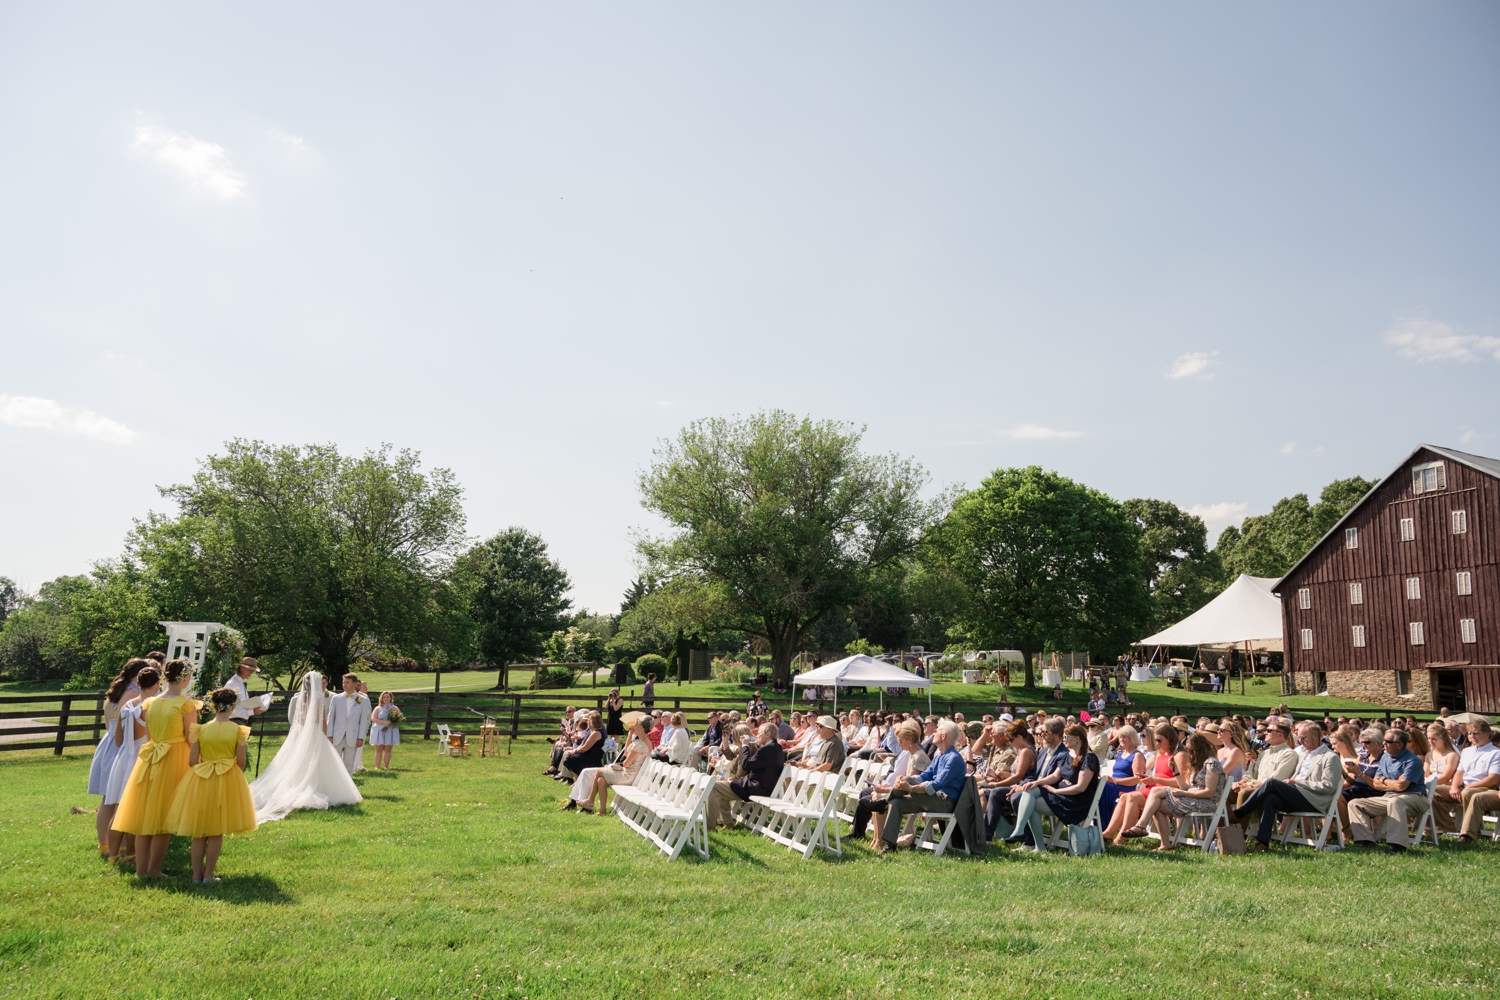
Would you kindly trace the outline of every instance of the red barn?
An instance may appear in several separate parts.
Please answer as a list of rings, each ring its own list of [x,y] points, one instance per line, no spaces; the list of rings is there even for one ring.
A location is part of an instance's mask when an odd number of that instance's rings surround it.
[[[1500,713],[1500,461],[1424,444],[1367,495],[1285,575],[1275,589],[1281,598],[1286,665],[1298,689],[1407,709]]]

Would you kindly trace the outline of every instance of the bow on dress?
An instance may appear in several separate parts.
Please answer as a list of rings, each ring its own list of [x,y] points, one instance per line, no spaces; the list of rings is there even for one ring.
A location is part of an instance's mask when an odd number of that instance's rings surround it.
[[[203,761],[193,766],[192,770],[200,777],[207,778],[226,773],[232,768],[237,766],[237,762],[232,758],[220,758],[212,760]]]
[[[172,746],[184,742],[182,737],[161,742],[148,742],[142,746],[139,755],[139,760],[147,765],[138,771],[134,780],[137,784],[145,781],[149,772],[150,777],[154,779],[161,760],[170,752]]]

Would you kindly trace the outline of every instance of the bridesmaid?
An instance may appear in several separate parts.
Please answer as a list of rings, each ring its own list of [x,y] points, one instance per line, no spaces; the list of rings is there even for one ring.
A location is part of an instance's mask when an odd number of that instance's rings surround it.
[[[171,835],[166,819],[178,785],[189,768],[189,749],[185,736],[195,721],[200,703],[183,694],[192,678],[191,664],[182,658],[166,662],[163,673],[168,685],[166,694],[141,702],[141,709],[149,739],[142,747],[118,807],[112,828],[137,836],[137,873],[148,879],[164,877],[162,869]]]
[[[194,884],[221,882],[214,874],[225,834],[250,832],[257,828],[253,799],[243,772],[246,762],[246,744],[251,730],[229,718],[237,703],[237,691],[223,687],[208,694],[216,715],[213,721],[201,726],[195,723],[189,727],[190,769],[177,787],[166,821],[170,833],[191,838],[191,854]]]
[[[117,749],[105,795],[104,802],[113,817],[131,775],[147,730],[140,709],[143,701],[160,693],[160,672],[157,667],[149,665],[140,670],[135,682],[135,694],[126,696],[122,701],[120,718],[114,737]],[[134,836],[112,828],[108,832],[108,853],[111,861],[125,860],[133,862],[135,851]]]
[[[398,723],[399,711],[395,709],[392,691],[383,691],[379,697],[379,703],[372,713],[372,729],[370,743],[374,746],[375,752],[374,769],[391,768],[392,747],[400,743]],[[398,719],[392,719],[393,712],[397,715]]]
[[[131,658],[107,689],[103,707],[107,732],[97,745],[91,764],[88,783],[88,794],[105,797],[113,766],[120,751],[121,742],[115,739],[120,726],[122,700],[142,668],[148,665],[148,661],[138,658]],[[96,815],[96,831],[101,855],[108,856],[109,826],[115,810],[113,806],[102,800]]]

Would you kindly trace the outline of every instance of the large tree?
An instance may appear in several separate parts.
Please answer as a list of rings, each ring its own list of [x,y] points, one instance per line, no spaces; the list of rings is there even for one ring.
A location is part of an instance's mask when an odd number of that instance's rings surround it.
[[[938,510],[939,501],[924,502],[920,495],[927,478],[920,466],[904,458],[864,454],[860,448],[862,431],[841,423],[797,418],[779,410],[744,418],[696,421],[656,451],[654,463],[640,478],[644,506],[661,515],[673,529],[666,539],[642,542],[642,553],[661,579],[712,591],[698,606],[721,609],[719,620],[701,624],[764,639],[770,650],[774,675],[784,680],[806,633],[827,615],[858,606],[884,568],[911,550]]]
[[[1149,618],[1148,598],[1144,587],[1139,528],[1119,504],[1096,490],[1035,466],[995,471],[976,489],[959,497],[933,541],[941,561],[960,585],[961,602],[954,617],[955,628],[977,646],[1005,645],[1020,649],[1025,659],[1025,686],[1035,687],[1034,655],[1048,644],[1109,654],[1129,646]]]
[[[497,688],[507,687],[509,663],[542,655],[544,642],[556,631],[568,627],[570,601],[564,596],[571,586],[567,573],[549,556],[544,540],[518,527],[511,527],[469,550],[460,560],[455,572],[471,596],[471,613],[475,623],[478,651],[485,661],[498,669]]]
[[[1378,482],[1357,476],[1332,482],[1322,490],[1318,503],[1310,503],[1307,495],[1301,493],[1279,500],[1268,514],[1246,518],[1239,527],[1231,525],[1221,532],[1215,548],[1222,562],[1225,583],[1231,582],[1241,574],[1263,577],[1281,577]]]
[[[1171,502],[1151,499],[1131,499],[1122,504],[1125,513],[1133,519],[1140,531],[1144,583],[1150,595],[1152,614],[1147,629],[1152,632],[1158,631],[1198,610],[1223,588],[1222,570],[1218,553],[1207,548],[1206,526],[1200,518],[1181,509]]]
[[[422,471],[417,453],[384,448],[356,457],[343,455],[332,445],[288,447],[238,440],[229,443],[224,454],[207,458],[191,482],[161,490],[181,507],[177,518],[154,515],[138,526],[127,557],[140,562],[164,613],[183,620],[219,620],[242,632],[249,650],[279,668],[309,662],[336,676],[359,655],[376,650],[430,656],[438,646],[459,655],[465,636],[453,623],[461,597],[443,576],[465,533],[460,491],[448,469]]]

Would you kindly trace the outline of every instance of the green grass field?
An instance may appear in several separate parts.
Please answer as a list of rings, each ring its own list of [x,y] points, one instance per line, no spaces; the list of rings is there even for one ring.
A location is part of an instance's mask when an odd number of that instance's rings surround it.
[[[89,754],[17,753],[0,762],[0,997],[133,998],[706,997],[1345,997],[1478,997],[1500,991],[1500,925],[1492,918],[1500,850],[1491,845],[1415,849],[1403,856],[1360,851],[1315,855],[1305,849],[1226,859],[1186,850],[1161,858],[1132,847],[1099,859],[1017,857],[996,846],[987,859],[871,854],[859,846],[807,862],[747,831],[713,833],[711,861],[690,857],[670,864],[615,819],[556,812],[564,787],[540,776],[547,747],[540,741],[519,742],[512,757],[436,758],[434,745],[415,740],[396,749],[396,772],[357,779],[367,800],[356,807],[295,815],[225,844],[220,888],[193,888],[187,877],[186,841],[173,843],[166,882],[147,886],[96,857],[93,814],[69,812],[98,802],[84,794]]]

